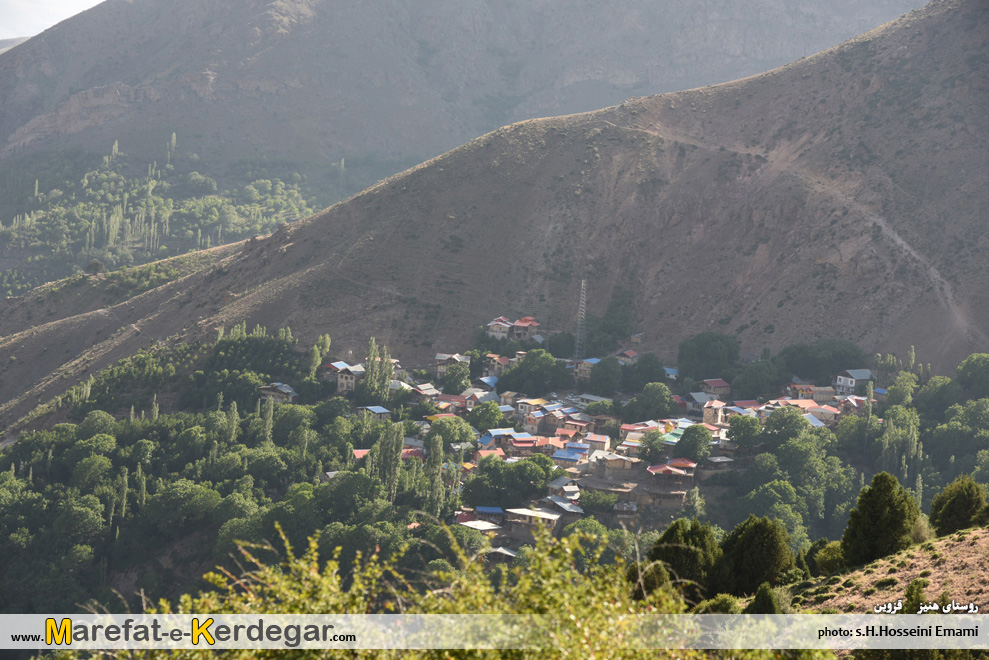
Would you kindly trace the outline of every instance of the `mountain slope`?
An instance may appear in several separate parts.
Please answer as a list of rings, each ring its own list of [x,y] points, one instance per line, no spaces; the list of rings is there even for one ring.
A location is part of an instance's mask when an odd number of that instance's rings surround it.
[[[803,591],[804,607],[813,611],[829,609],[852,613],[874,613],[874,606],[906,599],[905,591],[912,581],[918,579],[926,580],[925,594],[928,601],[937,601],[943,594],[947,601],[967,605],[971,602],[985,610],[988,595],[985,580],[978,577],[984,575],[989,567],[986,552],[989,548],[989,530],[973,527],[908,549],[878,560],[860,569],[843,574],[839,578],[820,579]],[[903,614],[917,614],[904,610]]]
[[[28,39],[25,37],[21,37],[15,38],[0,39],[0,54],[22,43]]]
[[[918,359],[951,370],[968,353],[989,350],[985,221],[989,82],[977,54],[986,51],[989,8],[975,0],[943,0],[830,51],[748,80],[636,100],[593,113],[522,122],[486,135],[262,240],[247,241],[217,264],[109,309],[69,317],[25,331],[22,320],[0,324],[0,421],[9,421],[70,384],[84,372],[76,362],[70,376],[30,389],[46,374],[57,374],[89,336],[112,348],[84,365],[90,370],[149,341],[212,336],[216,327],[241,321],[275,327],[288,324],[304,342],[329,331],[337,355],[358,354],[371,334],[411,362],[438,350],[463,348],[473,328],[500,314],[536,314],[549,330],[572,328],[581,277],[588,280],[590,313],[602,313],[617,285],[632,290],[636,329],[646,333],[645,347],[667,357],[682,337],[705,329],[736,333],[749,353],[825,336],[852,339],[869,351],[901,350],[916,344]],[[15,309],[40,308],[46,300],[38,293],[0,306],[0,318],[26,318]],[[67,286],[54,295],[75,296]]]
[[[918,0],[800,2],[711,0],[692,4],[627,0],[605,4],[588,0],[516,0],[468,3],[445,0],[380,0],[361,4],[329,0],[180,0],[167,8],[149,0],[109,0],[39,35],[0,60],[0,159],[11,159],[36,149],[64,149],[77,146],[104,152],[115,139],[127,153],[152,162],[174,130],[184,145],[222,168],[237,159],[289,159],[308,166],[308,173],[342,157],[381,176],[444,151],[500,125],[525,118],[589,110],[612,104],[632,94],[657,93],[749,75],[820,50],[921,5]]]

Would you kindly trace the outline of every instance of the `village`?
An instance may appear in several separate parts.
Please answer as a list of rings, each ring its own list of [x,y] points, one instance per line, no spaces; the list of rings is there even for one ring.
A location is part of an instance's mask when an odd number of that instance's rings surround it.
[[[478,406],[489,403],[501,413],[506,426],[479,431],[471,426],[475,440],[450,447],[461,460],[455,467],[458,477],[448,485],[459,490],[485,459],[516,463],[537,455],[547,456],[559,470],[545,492],[522,507],[506,508],[496,501],[460,509],[450,522],[493,535],[496,553],[509,558],[543,526],[558,535],[564,527],[589,515],[581,505],[582,494],[604,494],[615,502],[609,511],[594,511],[595,518],[611,527],[636,528],[643,514],[660,512],[671,520],[683,511],[690,493],[703,494],[705,481],[714,475],[737,469],[735,464],[759,452],[759,446],[739,448],[729,435],[730,421],[735,415],[755,418],[761,428],[773,411],[792,405],[812,427],[834,428],[843,415],[865,415],[864,384],[877,378],[869,369],[849,369],[833,375],[831,386],[818,386],[794,377],[775,398],[762,401],[733,399],[731,384],[717,377],[697,382],[697,391],[672,396],[675,416],[629,422],[599,411],[612,400],[584,392],[592,371],[602,357],[567,362],[573,381],[572,390],[540,397],[498,389],[499,376],[523,360],[528,352],[519,350],[513,355],[486,354],[478,376],[459,394],[442,393],[433,382],[419,382],[393,358],[390,390],[407,390],[409,403],[429,403],[437,412],[415,422],[419,434],[405,438],[401,460],[426,460],[425,437],[433,423],[446,418],[466,418]],[[512,322],[501,316],[488,323],[486,333],[491,338],[541,343],[538,321],[528,316]],[[353,393],[366,373],[365,365],[334,361],[320,367],[320,379],[335,383],[337,394]],[[698,462],[677,451],[686,430],[699,425],[708,431],[711,445]],[[470,365],[472,357],[456,353],[437,353],[427,372],[441,383],[454,365]],[[644,461],[643,439],[648,433],[660,434],[664,450],[662,462]],[[297,393],[287,384],[273,383],[261,391],[264,397],[291,404]],[[383,406],[360,406],[358,412],[380,421],[392,420],[392,411]],[[623,349],[613,355],[624,366],[634,365],[640,356],[635,350]],[[676,382],[679,370],[664,366],[667,381]],[[370,450],[355,449],[352,456],[358,466]],[[873,397],[882,397],[884,391],[876,389]],[[335,476],[333,472],[323,475],[324,481]]]

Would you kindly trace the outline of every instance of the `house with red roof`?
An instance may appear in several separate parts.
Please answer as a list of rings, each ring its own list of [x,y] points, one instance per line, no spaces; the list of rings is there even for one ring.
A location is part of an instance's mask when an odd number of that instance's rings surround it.
[[[534,453],[540,453],[545,455],[552,456],[558,450],[566,449],[566,440],[558,437],[545,437],[535,436]]]
[[[704,403],[702,409],[702,419],[707,424],[720,424],[724,423],[724,410],[727,404],[723,401],[715,399]]]
[[[670,466],[684,471],[688,476],[693,474],[693,472],[697,465],[697,463],[686,458],[675,458],[666,463]]]
[[[540,325],[533,317],[522,317],[513,323],[508,337],[512,339],[524,341],[532,339],[534,335],[538,333],[538,329]]]
[[[838,408],[828,405],[821,405],[820,407],[807,409],[807,412],[822,422],[827,426],[833,428],[841,414],[841,412]]]
[[[627,350],[615,355],[619,363],[625,366],[631,366],[637,363],[640,356],[635,350]]]
[[[583,442],[589,444],[592,451],[599,450],[606,451],[610,448],[611,440],[610,436],[592,433],[587,435]]]
[[[483,372],[484,377],[499,376],[512,364],[510,358],[489,352],[485,357]]]
[[[479,450],[474,455],[474,462],[476,463],[486,456],[495,456],[504,461],[506,457],[504,450],[500,448]]]
[[[537,438],[534,435],[533,437],[521,438],[511,438],[509,442],[510,450],[512,456],[521,456],[525,457],[530,456],[535,452]]]
[[[461,395],[440,394],[436,400],[439,408],[443,404],[448,404],[447,408],[450,412],[459,413],[468,410],[467,398]]]
[[[670,489],[675,489],[689,487],[693,480],[692,476],[683,469],[670,464],[662,464],[648,467],[647,472],[655,477],[657,481],[663,488]]]
[[[709,379],[701,381],[698,385],[701,391],[722,401],[729,401],[731,394],[731,387],[729,383],[722,379]]]

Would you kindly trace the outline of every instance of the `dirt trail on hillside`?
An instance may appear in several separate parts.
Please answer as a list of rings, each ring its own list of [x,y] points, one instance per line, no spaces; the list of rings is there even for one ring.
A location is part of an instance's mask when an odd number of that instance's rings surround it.
[[[886,219],[850,197],[836,185],[802,168],[794,168],[794,173],[800,176],[818,192],[823,192],[838,198],[842,204],[857,211],[863,219],[873,222],[887,239],[918,264],[927,278],[931,283],[941,304],[949,313],[954,324],[968,339],[974,345],[980,343],[989,345],[989,336],[970,319],[967,313],[957,301],[953,288],[933,263],[920,253],[889,224]]]
[[[779,149],[769,161],[776,174],[786,172],[796,175],[818,193],[823,193],[837,198],[843,205],[856,210],[864,220],[873,222],[890,242],[918,264],[931,284],[941,304],[949,314],[954,324],[967,338],[971,344],[989,344],[989,335],[974,323],[962,306],[958,304],[953,287],[930,260],[920,253],[889,224],[886,219],[852,198],[838,186],[819,175],[793,162],[807,140],[801,140],[785,149],[780,158]],[[697,136],[669,130],[659,130],[639,125],[629,125],[625,129],[643,132],[654,136],[711,150],[716,150],[723,146],[736,152],[757,155],[765,152],[736,144],[731,146],[709,142]],[[611,122],[604,121],[609,125],[622,128]]]

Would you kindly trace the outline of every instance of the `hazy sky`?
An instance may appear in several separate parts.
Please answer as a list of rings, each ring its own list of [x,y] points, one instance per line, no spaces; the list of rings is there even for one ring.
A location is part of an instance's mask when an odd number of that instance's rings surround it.
[[[33,36],[61,21],[98,4],[103,0],[0,0],[0,39]]]

